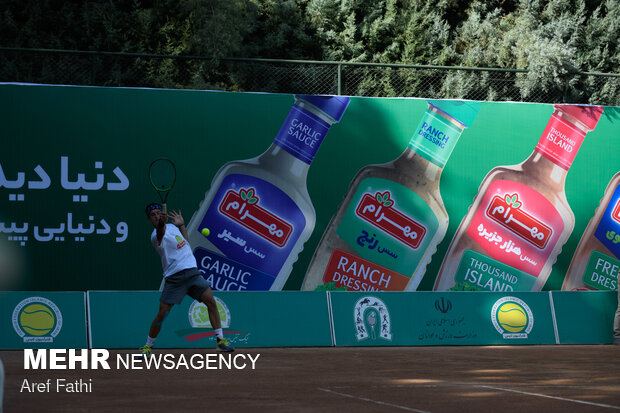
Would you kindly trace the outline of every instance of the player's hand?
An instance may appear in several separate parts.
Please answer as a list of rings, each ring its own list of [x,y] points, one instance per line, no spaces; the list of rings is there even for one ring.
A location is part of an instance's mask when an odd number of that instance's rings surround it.
[[[167,215],[172,219],[172,223],[176,226],[179,227],[184,226],[184,220],[181,214],[181,213],[180,209],[178,213],[175,211],[170,211],[172,212]]]

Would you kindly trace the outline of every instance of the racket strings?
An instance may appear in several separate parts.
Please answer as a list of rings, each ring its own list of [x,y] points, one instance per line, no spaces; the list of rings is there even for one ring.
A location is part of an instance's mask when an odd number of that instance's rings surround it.
[[[152,185],[159,191],[169,191],[174,186],[176,174],[176,170],[173,163],[169,160],[165,159],[157,159],[150,165],[149,175]]]

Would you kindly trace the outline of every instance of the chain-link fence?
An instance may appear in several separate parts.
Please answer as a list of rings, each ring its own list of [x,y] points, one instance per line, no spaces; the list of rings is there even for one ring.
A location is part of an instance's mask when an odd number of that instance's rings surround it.
[[[216,58],[97,52],[4,48],[0,48],[0,81],[57,84],[170,88],[181,88],[282,93],[335,94],[354,96],[402,96],[426,98],[459,98],[471,100],[585,103],[607,105],[620,105],[620,75],[596,73],[552,73],[545,76],[525,70],[360,63],[228,58]]]

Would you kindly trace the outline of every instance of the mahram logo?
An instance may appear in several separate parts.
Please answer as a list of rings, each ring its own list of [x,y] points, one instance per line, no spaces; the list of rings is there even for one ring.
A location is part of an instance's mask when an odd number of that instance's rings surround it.
[[[367,296],[358,300],[354,308],[354,319],[356,331],[356,336],[358,341],[367,339],[376,340],[377,337],[391,341],[392,337],[391,332],[391,323],[389,313],[387,307],[382,301],[375,297]]]
[[[195,300],[190,306],[188,313],[189,321],[192,327],[197,328],[212,328],[209,318],[208,309],[205,304],[204,304]],[[231,315],[229,310],[224,301],[217,297],[214,297],[215,299],[220,317],[222,329],[230,327]]]
[[[413,249],[417,249],[424,238],[427,231],[424,226],[397,210],[390,191],[377,192],[373,195],[369,193],[365,193],[357,205],[355,212],[357,216],[383,231],[407,246]]]
[[[29,343],[38,342],[44,342],[51,343],[59,333],[62,327],[62,315],[58,307],[51,301],[42,297],[29,297],[18,303],[13,312],[12,317],[12,323],[15,331],[24,341]]]
[[[492,322],[497,331],[506,339],[514,339],[527,338],[533,327],[534,323],[534,319],[532,311],[526,303],[520,299],[515,297],[508,296],[502,298],[495,303],[491,311],[491,316]]]
[[[517,192],[516,194],[505,194],[504,198],[498,196],[494,196],[486,211],[486,215],[490,218],[536,247],[542,250],[546,248],[547,244],[553,235],[553,229],[541,221],[526,212],[521,207],[524,205],[519,200]]]

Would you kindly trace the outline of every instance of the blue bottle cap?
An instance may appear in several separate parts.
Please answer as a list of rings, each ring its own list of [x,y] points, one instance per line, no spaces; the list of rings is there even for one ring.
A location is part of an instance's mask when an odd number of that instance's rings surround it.
[[[481,102],[473,101],[449,100],[428,100],[427,102],[438,109],[447,114],[462,124],[466,127],[470,127],[476,117],[481,106]]]
[[[350,102],[350,98],[343,96],[319,95],[295,95],[295,97],[309,103],[325,112],[337,122],[339,122]]]

